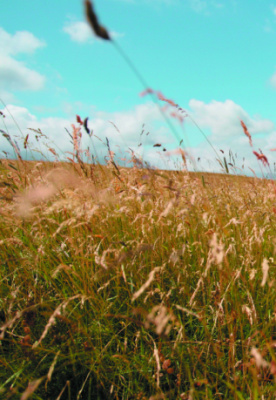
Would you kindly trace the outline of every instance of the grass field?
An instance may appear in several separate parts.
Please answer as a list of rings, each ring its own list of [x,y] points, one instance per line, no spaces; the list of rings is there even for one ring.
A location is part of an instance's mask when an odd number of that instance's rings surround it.
[[[15,161],[1,160],[0,239],[1,284],[0,289],[0,399],[139,399],[275,399],[276,385],[276,261],[276,189],[274,181],[226,174],[191,173],[187,171],[166,171],[146,169],[137,164],[130,168],[119,167],[112,160],[105,166],[83,163],[77,153],[70,163],[25,161],[19,158]]]

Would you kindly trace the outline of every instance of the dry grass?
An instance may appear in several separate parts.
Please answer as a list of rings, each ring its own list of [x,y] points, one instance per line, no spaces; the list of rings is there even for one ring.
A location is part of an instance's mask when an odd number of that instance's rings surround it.
[[[68,399],[273,399],[276,387],[275,320],[276,310],[275,275],[275,185],[273,181],[229,175],[190,173],[186,171],[156,171],[138,168],[122,168],[111,162],[106,167],[78,162],[66,163],[19,161],[1,160],[1,179],[0,248],[1,276],[0,297],[1,339],[0,354],[1,398]]]

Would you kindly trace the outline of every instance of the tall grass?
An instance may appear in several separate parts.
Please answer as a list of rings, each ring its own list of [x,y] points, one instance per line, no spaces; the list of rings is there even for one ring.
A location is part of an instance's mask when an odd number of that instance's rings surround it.
[[[276,386],[275,321],[276,310],[275,273],[276,230],[275,185],[273,181],[232,175],[146,169],[133,158],[133,168],[124,168],[117,165],[109,148],[109,161],[106,166],[83,163],[79,130],[74,125],[72,134],[74,150],[70,163],[25,161],[22,157],[15,160],[1,160],[0,254],[1,272],[0,299],[1,336],[0,357],[0,397],[4,399],[228,399],[274,399]]]

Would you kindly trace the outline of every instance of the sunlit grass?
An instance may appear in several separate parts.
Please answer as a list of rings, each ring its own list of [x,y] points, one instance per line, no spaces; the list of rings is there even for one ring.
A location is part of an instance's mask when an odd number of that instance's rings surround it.
[[[275,185],[274,181],[227,174],[190,173],[184,167],[182,171],[166,171],[146,169],[135,161],[132,168],[119,168],[109,151],[109,165],[87,164],[82,161],[78,131],[73,131],[74,151],[70,163],[1,160],[0,251],[1,274],[0,297],[1,340],[0,353],[0,397],[7,399],[167,399],[274,399],[276,370],[275,293],[275,266],[276,232]]]

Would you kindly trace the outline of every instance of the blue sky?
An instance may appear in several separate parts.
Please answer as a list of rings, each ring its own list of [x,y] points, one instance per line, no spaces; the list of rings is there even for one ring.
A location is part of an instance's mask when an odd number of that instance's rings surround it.
[[[244,172],[248,172],[248,166],[259,172],[259,166],[252,151],[261,149],[268,158],[273,170],[276,153],[271,151],[276,145],[276,50],[276,1],[241,0],[95,0],[94,5],[100,21],[108,30],[113,38],[132,61],[152,89],[162,92],[165,97],[173,100],[188,113],[208,137],[213,146],[222,157],[231,149],[237,156],[236,163],[241,167],[245,158]],[[170,118],[178,134],[173,134],[149,96],[140,97],[139,93],[145,89],[111,42],[96,39],[84,18],[82,0],[43,1],[39,0],[12,0],[2,5],[0,20],[0,98],[8,107],[0,106],[7,118],[0,120],[0,128],[17,137],[31,135],[29,128],[39,128],[64,152],[73,150],[64,127],[70,130],[77,113],[83,118],[89,117],[89,125],[95,135],[103,140],[108,137],[113,150],[120,158],[130,148],[153,165],[164,168],[170,168],[174,162],[162,149],[173,150],[177,148],[181,139],[191,159],[198,160],[196,168],[206,170],[219,170],[216,154],[189,118],[185,119],[183,125]],[[106,154],[106,148],[100,140],[92,138],[99,159]],[[250,147],[248,139],[244,134],[240,124],[240,118],[245,122],[252,137],[254,148]],[[0,137],[1,150],[10,151],[6,138]],[[83,135],[83,147],[88,146],[92,139]],[[9,111],[21,128],[21,134],[10,116]],[[143,124],[149,135],[140,136]],[[162,148],[152,147],[157,142],[162,144]],[[119,133],[110,122],[117,126]]]

